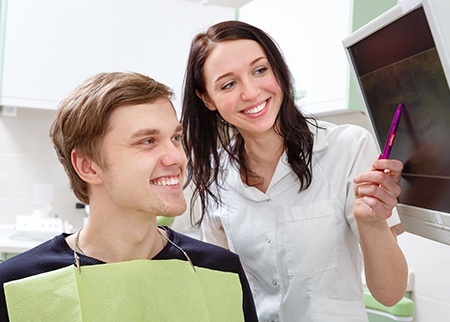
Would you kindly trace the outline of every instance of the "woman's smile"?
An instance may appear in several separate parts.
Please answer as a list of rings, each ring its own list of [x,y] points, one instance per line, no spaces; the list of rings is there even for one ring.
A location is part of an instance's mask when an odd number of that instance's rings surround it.
[[[268,103],[268,100],[267,100],[254,107],[252,107],[242,111],[243,114],[252,115],[258,114],[259,113],[264,110]]]

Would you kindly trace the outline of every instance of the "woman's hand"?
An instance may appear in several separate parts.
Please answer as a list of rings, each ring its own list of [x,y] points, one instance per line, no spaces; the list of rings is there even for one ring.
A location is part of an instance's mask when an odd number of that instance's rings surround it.
[[[368,223],[372,221],[384,220],[390,217],[393,209],[397,204],[397,199],[401,192],[401,188],[399,184],[403,165],[401,161],[390,159],[377,159],[372,164],[372,170],[360,174],[354,178],[355,187],[354,190],[355,195],[354,212],[355,217],[358,221],[362,221]]]

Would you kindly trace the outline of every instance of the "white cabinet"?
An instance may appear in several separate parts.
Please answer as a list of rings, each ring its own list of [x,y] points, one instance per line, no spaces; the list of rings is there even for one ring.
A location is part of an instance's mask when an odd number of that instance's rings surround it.
[[[173,88],[176,93],[176,106],[181,98],[181,90],[190,42],[194,34],[213,23],[223,20],[234,19],[236,15],[235,9],[223,7],[203,5],[199,2],[172,0],[11,0],[6,2],[6,16],[1,87],[0,105],[34,108],[55,109],[62,98],[83,80],[98,72],[117,71],[134,71],[144,73]]]

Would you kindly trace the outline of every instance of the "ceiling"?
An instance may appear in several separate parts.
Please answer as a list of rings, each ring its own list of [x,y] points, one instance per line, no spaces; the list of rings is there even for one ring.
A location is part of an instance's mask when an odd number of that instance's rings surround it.
[[[235,8],[237,9],[248,3],[252,1],[253,0],[183,0],[185,1],[201,3],[205,5],[212,5],[228,7]]]

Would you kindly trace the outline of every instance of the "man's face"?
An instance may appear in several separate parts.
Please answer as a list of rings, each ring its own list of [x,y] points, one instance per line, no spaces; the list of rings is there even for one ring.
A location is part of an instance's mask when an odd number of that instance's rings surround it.
[[[102,180],[100,187],[103,197],[121,212],[136,212],[144,216],[178,216],[186,210],[186,203],[183,192],[183,187],[186,165],[186,156],[182,146],[182,129],[172,105],[169,101],[164,99],[151,103],[136,105],[124,106],[117,109],[112,113],[109,123],[109,130],[104,138],[101,153],[103,154],[104,166],[100,168],[99,175]]]

